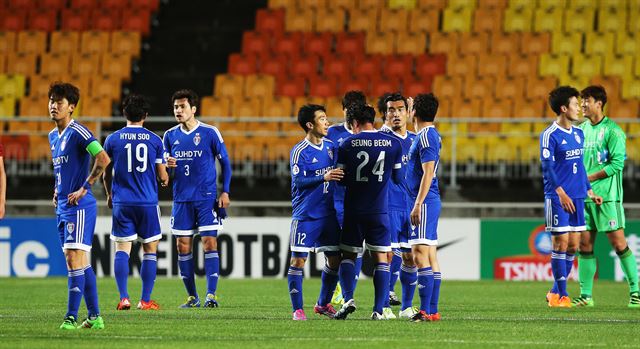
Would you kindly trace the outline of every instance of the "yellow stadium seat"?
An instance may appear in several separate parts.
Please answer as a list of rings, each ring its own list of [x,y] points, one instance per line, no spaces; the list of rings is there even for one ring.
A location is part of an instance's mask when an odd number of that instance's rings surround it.
[[[636,137],[632,137],[634,138],[628,138],[626,144],[626,151],[627,159],[636,162],[640,161],[640,138]]]
[[[349,17],[348,26],[348,30],[351,32],[363,31],[368,33],[369,32],[374,32],[377,30],[378,14],[378,8],[367,8],[353,11]]]
[[[238,98],[244,95],[244,77],[240,75],[222,74],[215,76],[214,96],[224,96],[232,98]]]
[[[635,59],[635,75],[636,77],[640,77],[640,60],[637,56]],[[630,57],[632,56],[627,56]]]
[[[605,33],[591,33],[586,35],[586,39],[585,52],[588,54],[596,54],[603,55],[608,54],[614,51],[615,39],[615,33],[611,32],[607,32]]]
[[[230,107],[231,103],[229,97],[221,97],[207,96],[202,98],[201,103],[201,108],[200,115],[205,116],[222,117],[226,117],[231,115]]]
[[[442,32],[468,32],[471,30],[471,26],[473,13],[473,8],[469,7],[455,8],[449,7],[444,10],[443,17],[443,21]]]
[[[366,35],[366,52],[370,54],[380,54],[385,55],[392,54],[395,47],[397,34],[394,32],[367,32]]]
[[[438,31],[439,25],[439,20],[440,18],[438,9],[415,9],[409,12],[409,18],[408,27],[409,31],[413,33],[420,32],[431,32]]]
[[[552,8],[537,8],[534,13],[534,25],[533,30],[536,32],[560,32],[562,28],[563,8],[557,7]]]
[[[623,77],[622,84],[622,99],[640,99],[640,78],[636,77]]]
[[[627,26],[627,13],[626,9],[611,9],[608,11],[602,8],[597,12],[598,32],[620,32],[626,30]],[[619,1],[607,1],[613,3]]]
[[[619,55],[609,54],[604,56],[604,75],[614,75],[622,77],[629,76],[633,74],[633,55],[625,55],[621,56]]]
[[[550,126],[550,122],[536,122],[532,124],[533,128],[533,133],[536,135],[540,135],[546,128]]]
[[[601,2],[598,0],[567,0],[569,1],[568,5],[571,10],[590,9],[594,9],[598,7],[598,4]],[[608,0],[602,0],[605,1],[610,1]]]
[[[577,76],[568,74],[564,74],[559,76],[558,83],[564,86],[566,85],[574,87],[579,90],[581,90],[589,85],[589,81],[592,76]]]
[[[74,54],[79,51],[80,37],[80,33],[76,31],[55,31],[51,33],[50,52],[65,53]]]
[[[590,55],[590,56],[579,54],[577,54],[572,57],[572,67],[571,71],[572,75],[577,76],[590,78],[602,74],[602,56],[596,55]]]
[[[109,51],[109,39],[110,37],[109,32],[101,31],[86,31],[81,33],[80,40],[80,52],[85,53],[101,53]]]
[[[40,74],[64,75],[69,73],[70,69],[71,57],[71,53],[44,53],[41,57]]]
[[[262,115],[262,101],[261,97],[246,97],[234,99],[232,101],[231,115],[235,117],[258,117]]]
[[[640,36],[631,34],[624,31],[616,33],[615,53],[620,55],[625,54],[634,55],[640,52]]]
[[[458,51],[458,46],[460,33],[456,32],[447,33],[441,32],[434,32],[430,34],[429,47],[429,53],[442,53],[450,55],[456,55]]]
[[[315,23],[315,32],[332,32],[334,33],[343,32],[345,27],[345,10],[341,8],[322,8],[317,10],[315,15],[317,19]]]
[[[559,8],[565,8],[567,0],[538,0],[537,8],[543,9],[543,10]]]
[[[16,74],[9,75],[0,75],[0,96],[19,98],[23,97],[25,95],[26,85],[26,79],[24,75]]]
[[[564,25],[564,31],[567,33],[581,32],[586,33],[590,33],[594,31],[595,10],[592,8],[583,8],[581,9],[569,10],[565,11],[563,19]]]
[[[533,162],[538,163],[540,160],[540,146],[538,137],[529,137],[524,140],[522,145],[519,148],[519,157],[521,161],[526,162]],[[549,125],[545,124],[545,128]]]
[[[515,122],[519,119],[513,119],[514,122],[506,122],[501,123],[500,128],[500,133],[509,137],[522,137],[527,136],[531,134],[531,122]],[[536,117],[539,115],[535,115],[532,117]]]
[[[457,161],[461,163],[465,163],[471,161],[477,163],[481,163],[485,162],[486,158],[486,144],[484,138],[472,137],[458,137],[456,140],[456,155]]]
[[[487,156],[486,160],[490,163],[502,162],[513,163],[517,158],[517,153],[507,141],[505,137],[491,136],[485,136],[486,141],[487,152]]]
[[[297,8],[288,8],[285,13],[285,27],[287,31],[294,31],[309,32],[313,31],[315,23],[315,10],[309,7],[301,8]]]
[[[427,42],[427,38],[426,33],[422,32],[398,32],[397,37],[396,52],[399,54],[407,54],[418,55],[422,54],[426,52]]]
[[[411,10],[415,8],[417,4],[417,0],[389,0],[388,3],[388,7],[392,9],[398,9],[402,8]]]
[[[569,69],[570,57],[567,55],[543,54],[540,59],[539,72],[540,76],[558,76],[569,73]]]
[[[15,51],[16,47],[16,39],[17,35],[16,32],[4,31],[0,31],[0,55],[6,53]]]
[[[447,4],[447,8],[456,9],[465,9],[469,8],[470,9],[474,9],[477,5],[477,1],[475,0],[449,0]]]
[[[510,9],[533,9],[537,6],[535,1],[527,0],[509,0],[508,7]]]
[[[278,96],[280,97],[266,98],[266,96],[264,100],[263,111],[263,115],[269,117],[289,117],[293,116],[292,109],[293,101],[288,97]]]
[[[47,42],[47,36],[46,32],[40,31],[20,31],[17,36],[17,52],[26,53],[31,53],[40,54],[46,52]]]
[[[533,18],[533,8],[513,8],[511,7],[506,10],[504,20],[504,32],[527,32],[531,31],[531,26]]]
[[[628,16],[629,15],[628,27],[627,31],[630,33],[639,33],[640,31],[640,7],[628,12]],[[632,4],[636,3],[638,2],[632,2]],[[640,6],[640,4],[636,5]]]
[[[0,117],[4,118],[16,116],[15,106],[16,108],[16,101],[15,97],[9,96],[0,96]]]
[[[407,25],[409,17],[409,11],[405,9],[393,9],[383,8],[380,13],[380,18],[379,23],[378,30],[382,32],[394,31],[399,32],[407,32]]]
[[[552,33],[551,46],[551,52],[555,54],[568,54],[570,55],[582,51],[582,33],[576,32],[571,34],[567,34],[559,32]]]

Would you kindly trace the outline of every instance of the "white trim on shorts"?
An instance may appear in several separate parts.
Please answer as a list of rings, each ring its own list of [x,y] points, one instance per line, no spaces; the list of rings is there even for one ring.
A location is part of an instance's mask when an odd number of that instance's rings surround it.
[[[292,252],[301,252],[308,253],[313,251],[313,247],[297,246],[290,246]]]
[[[182,236],[190,236],[195,235],[197,231],[194,229],[187,230],[183,230],[173,229],[172,227],[171,231],[173,235]]]
[[[340,250],[361,254],[364,252],[364,248],[362,247],[352,246],[344,244],[341,243],[339,246]]]
[[[401,247],[399,243],[396,243],[392,242],[391,244],[391,248],[394,249],[400,248]]]
[[[399,246],[399,248],[406,248],[410,249],[412,245],[408,242],[402,242],[398,244]]]
[[[421,245],[436,246],[438,245],[438,240],[422,239],[411,239],[410,238],[409,243],[411,246],[417,245]]]
[[[200,226],[197,229],[198,232],[211,231],[219,230],[219,231],[223,230],[223,225],[219,223],[219,224],[214,225]]]
[[[132,242],[137,240],[138,239],[138,235],[136,234],[124,237],[119,237],[112,234],[110,236],[110,240],[114,241],[115,242]]]
[[[315,250],[316,253],[325,252],[329,251],[334,252],[340,251],[340,247],[336,245],[331,245],[329,246],[324,246],[316,247]]]
[[[571,226],[553,227],[548,227],[549,226],[545,227],[545,229],[546,232],[562,233],[572,232],[573,231]]]
[[[63,251],[67,249],[74,250],[82,250],[87,252],[91,251],[92,246],[87,245],[80,243],[64,243],[63,247]]]
[[[381,246],[371,245],[367,243],[365,243],[365,245],[366,249],[367,249],[374,252],[390,252],[392,251],[392,247],[390,246]]]

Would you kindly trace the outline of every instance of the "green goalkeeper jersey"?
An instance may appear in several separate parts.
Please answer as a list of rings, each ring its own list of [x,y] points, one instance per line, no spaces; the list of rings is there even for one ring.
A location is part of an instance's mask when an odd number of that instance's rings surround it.
[[[586,171],[589,176],[601,170],[605,171],[607,177],[591,182],[592,189],[596,195],[601,195],[604,201],[618,201],[622,202],[623,198],[622,176],[626,154],[626,136],[623,130],[614,122],[605,116],[598,124],[594,125],[588,120],[582,123],[580,126],[584,133],[584,153],[583,160]]]

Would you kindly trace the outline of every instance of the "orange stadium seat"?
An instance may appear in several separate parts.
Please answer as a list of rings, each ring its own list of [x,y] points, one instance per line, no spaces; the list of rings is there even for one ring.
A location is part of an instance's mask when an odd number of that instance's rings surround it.
[[[452,77],[448,76],[439,75],[434,78],[433,89],[434,93],[440,98],[449,98],[455,100],[461,97],[463,79],[459,76]]]
[[[541,78],[539,77],[533,77],[527,78],[525,89],[525,97],[532,99],[537,99],[546,101],[550,91],[557,86],[557,78],[550,76]]]
[[[293,102],[291,98],[281,96],[277,97],[269,98],[265,97],[264,101],[263,110],[263,115],[269,117],[286,117],[293,116],[292,111]]]
[[[108,52],[109,48],[109,33],[101,31],[86,31],[81,33],[80,46],[80,53],[99,53]]]
[[[396,43],[397,35],[393,32],[369,32],[366,36],[366,52],[369,54],[384,54],[382,55],[393,54]]]
[[[477,71],[477,66],[478,60],[477,56],[471,54],[467,54],[469,55],[450,56],[447,64],[447,74],[453,76],[475,76]]]
[[[50,146],[46,138],[42,136],[38,135],[29,135],[29,160],[43,160],[51,158],[51,153]]]
[[[126,17],[125,15],[122,19],[122,23],[121,30],[127,31],[140,32],[143,37],[147,37],[151,31],[151,27],[150,25],[151,15],[148,9],[134,9],[129,10]]]
[[[510,99],[492,99],[490,98],[485,100],[483,104],[482,115],[483,117],[500,118],[508,118],[512,117],[513,113],[513,101]]]
[[[271,42],[272,37],[266,33],[262,33],[251,31],[246,31],[243,33],[242,44],[242,53],[249,55],[251,54],[260,56],[269,54],[270,50]]]
[[[357,8],[362,9],[366,9],[373,8],[378,9],[384,6],[385,1],[373,0],[358,0],[358,4]]]
[[[259,97],[245,97],[243,98],[237,98],[232,100],[231,116],[238,117],[256,117],[262,115],[262,99]]]
[[[298,97],[294,99],[294,103],[293,108],[294,116],[297,115],[299,110],[303,105],[308,104],[314,104],[325,105],[324,100],[323,98],[315,97]],[[292,129],[296,130],[296,131],[300,130],[300,129],[296,119],[295,121],[295,125],[297,126],[292,126]]]
[[[34,117],[39,116],[48,116],[48,108],[46,103],[47,101],[46,97],[41,95],[32,96],[27,96],[20,99],[20,116],[30,116]],[[41,128],[37,122],[33,130],[37,131]]]
[[[100,97],[106,100],[110,98],[110,101],[116,101],[120,100],[121,96],[121,81],[119,77],[115,77],[107,75],[101,75],[92,77],[91,90],[89,95],[92,97]],[[89,106],[84,103],[83,112]],[[111,115],[110,109],[108,115]]]
[[[453,117],[460,118],[479,118],[482,110],[482,100],[478,98],[472,99],[464,99],[459,101],[459,103],[453,103],[452,108],[452,113]]]
[[[265,98],[270,98],[274,95],[275,89],[275,79],[273,76],[260,74],[261,75],[252,74],[246,76],[245,83],[244,95],[249,97],[258,96]]]
[[[408,28],[409,32],[414,33],[421,33],[419,32],[428,33],[438,31],[440,18],[438,10],[432,9],[415,9],[409,12],[409,17]]]
[[[543,99],[539,98],[535,98],[529,99],[521,98],[516,100],[515,99],[513,117],[530,118],[537,118],[541,116],[545,115],[546,102],[546,98]],[[548,89],[547,94],[551,91]]]
[[[319,71],[319,65],[320,59],[316,56],[304,55],[299,57],[292,62],[290,67],[290,71],[291,75],[301,77],[307,78],[307,79],[317,75]]]
[[[439,101],[439,105],[437,113],[437,118],[448,118],[452,117],[451,103],[452,105],[451,99],[443,97],[438,96]],[[438,122],[438,119],[436,119],[436,122]],[[440,124],[443,125],[447,125],[445,124]],[[466,124],[464,124],[465,126],[466,128]],[[460,130],[460,128],[457,129]],[[437,126],[440,127],[442,126]]]
[[[16,74],[10,75],[0,75],[0,95],[3,96],[19,98],[25,95],[26,87],[26,79],[24,75]]]
[[[608,99],[612,100],[616,100],[620,99],[620,93],[621,81],[620,77],[616,76],[596,76],[591,79],[591,84],[600,85],[604,87],[608,97]],[[606,104],[609,105],[609,103]]]
[[[74,54],[79,51],[79,46],[80,36],[79,32],[71,31],[53,31],[50,36],[51,41],[50,44],[50,52],[55,53],[65,53]]]
[[[377,31],[378,16],[379,12],[378,8],[369,8],[356,10],[351,11],[348,22],[348,31],[353,32],[363,32],[368,33]]]
[[[533,18],[533,8],[522,8],[510,7],[506,9],[504,19],[504,31],[508,33],[511,32],[527,32],[531,31],[532,27]]]
[[[503,11],[499,11],[494,8],[480,8],[475,11],[474,15],[473,24],[473,32],[487,32],[491,33],[496,32],[502,32],[502,23]]]
[[[272,75],[278,79],[282,79],[286,76],[288,69],[288,63],[290,59],[283,55],[277,55],[275,56],[265,57],[260,60],[260,64],[258,72],[262,74]]]
[[[407,24],[409,20],[409,13],[411,12],[401,8],[382,8],[380,14],[379,13],[378,30],[381,32],[387,32],[391,31],[400,32],[407,32]]]
[[[299,5],[303,7],[310,8],[317,10],[320,10],[326,8],[329,1],[330,0],[307,0],[302,3],[299,2]]]
[[[486,54],[480,54],[478,60],[478,76],[502,76],[506,75],[507,69],[507,58],[505,55],[501,54],[490,55],[485,53]]]
[[[326,98],[336,96],[338,93],[338,80],[336,76],[331,77],[327,76],[317,76],[310,79],[309,84],[309,94],[310,96]]]
[[[300,55],[302,51],[303,41],[303,37],[302,33],[298,32],[287,32],[280,37],[274,39],[273,46],[273,52],[285,55],[292,58],[296,58]]]
[[[79,31],[81,32],[89,29],[90,25],[90,10],[86,10],[81,8],[72,7],[63,9],[61,13],[61,30],[66,31]]]
[[[44,53],[41,57],[40,74],[48,74],[61,75],[69,73],[70,70],[71,54],[67,53]]]
[[[112,114],[112,101],[104,96],[92,96],[85,99],[82,109],[82,116],[91,117],[110,117]]]
[[[522,56],[518,55],[511,55],[508,59],[509,63],[508,68],[508,75],[511,77],[523,77],[538,76],[538,57],[535,55]]]
[[[629,100],[624,100],[611,101],[607,103],[609,109],[607,115],[610,115],[615,118],[636,118],[640,116],[640,101],[637,99],[633,99]]]
[[[583,33],[591,33],[595,30],[594,26],[595,20],[595,10],[592,8],[585,8],[578,9],[565,11],[563,20],[564,24],[564,29],[566,33],[582,32]]]
[[[341,8],[347,10],[351,10],[356,8],[357,7],[356,0],[331,0],[333,1],[328,1],[327,6],[327,8]]]
[[[346,13],[344,9],[338,8],[319,8],[316,13],[315,31],[318,32],[334,33],[343,32],[345,29],[345,23]]]
[[[240,75],[223,74],[215,75],[214,88],[214,96],[220,97],[223,96],[234,98],[244,95],[244,77]]]
[[[414,98],[417,94],[424,93],[430,93],[432,90],[433,77],[421,78],[417,78],[406,78],[403,82],[403,87],[402,91],[405,96],[414,96]]]
[[[37,54],[33,53],[9,53],[7,61],[7,73],[16,74],[21,74],[26,76],[30,76],[36,74],[36,68]]]
[[[339,55],[330,55],[324,60],[323,65],[323,75],[328,76],[345,76],[351,73],[353,64],[353,60],[352,57],[345,56]]]
[[[130,81],[131,77],[131,60],[130,56],[126,54],[114,53],[104,53],[101,58],[101,62],[100,71],[103,75],[109,75],[120,78],[126,82]]]
[[[493,94],[492,92],[495,85],[495,78],[488,76],[481,78],[474,78],[472,74],[468,74],[465,78],[463,94],[465,98],[493,99]]]
[[[412,74],[413,70],[414,62],[413,56],[409,55],[393,55],[384,57],[383,62],[383,73],[386,77],[390,77],[394,78],[401,79]]]
[[[365,33],[350,33],[344,32],[336,34],[336,53],[349,57],[355,58],[363,55],[365,48]]]
[[[424,54],[416,57],[415,68],[416,74],[421,77],[426,77],[438,75],[446,73],[446,55],[432,55]]]
[[[429,52],[433,54],[442,54],[453,55],[457,54],[458,50],[459,42],[459,36],[460,36],[458,32],[445,33],[439,32],[430,33],[429,40]]]
[[[328,32],[322,32],[320,33],[305,33],[303,38],[304,46],[306,53],[311,55],[315,55],[323,57],[323,61],[327,56],[333,55],[331,51],[333,43],[333,34]]]
[[[494,32],[491,36],[491,53],[500,53],[509,55],[519,51],[520,41],[521,36],[520,33],[509,33],[505,34],[501,32]]]
[[[87,75],[76,74],[72,74],[66,76],[65,80],[75,85],[79,89],[81,97],[87,95],[90,91],[91,80],[91,76]],[[49,81],[55,81],[54,79]]]
[[[417,55],[424,54],[427,50],[427,37],[426,33],[420,32],[409,33],[407,32],[401,32],[397,33],[397,37],[396,52],[399,54],[408,54]]]
[[[210,116],[223,117],[230,116],[231,112],[230,108],[231,104],[229,97],[223,97],[207,96],[202,98],[201,103],[201,108],[200,115],[205,116]]]
[[[75,74],[88,75],[93,75],[99,73],[100,63],[100,53],[77,53],[77,54],[72,55],[71,73]]]
[[[61,76],[57,75],[44,75],[40,74],[36,75],[30,77],[29,82],[30,80],[29,96],[36,98],[46,98],[50,85],[55,81],[60,80]]]
[[[46,52],[47,42],[47,33],[43,31],[20,31],[17,36],[17,52],[22,53],[29,53],[40,54]]]
[[[270,33],[275,36],[282,34],[284,31],[284,25],[285,13],[284,9],[259,9],[256,14],[256,31],[261,32],[266,32]]]
[[[550,33],[522,33],[521,40],[521,52],[526,55],[538,55],[549,52],[550,48]]]
[[[522,77],[518,78],[513,78],[499,75],[496,80],[495,88],[494,95],[496,99],[502,99],[509,98],[515,100],[524,98],[524,88],[525,82]]]
[[[446,0],[418,0],[416,6],[421,9],[429,9],[438,10],[443,9],[445,8],[447,3]]]
[[[471,30],[472,19],[473,15],[473,9],[469,7],[456,8],[450,6],[443,11],[442,30],[444,32],[467,32]]]
[[[534,13],[533,24],[533,32],[558,32],[562,29],[563,19],[563,13],[564,9],[559,7],[547,8],[540,8],[535,9]]]
[[[338,119],[343,118],[342,98],[340,97],[330,97],[326,99],[325,109],[326,107],[326,113],[329,118],[333,118]]]
[[[47,7],[43,7],[30,10],[28,16],[28,27],[33,30],[51,32],[56,29],[57,21],[57,11]]]
[[[126,54],[130,56],[136,58],[140,56],[141,50],[141,35],[139,32],[123,31],[114,31],[111,33],[110,48],[110,52],[115,53],[122,54]]]
[[[286,10],[285,19],[285,27],[287,32],[309,32],[313,31],[314,26],[315,22],[315,11],[309,7],[303,8],[292,7]]]
[[[476,54],[476,55],[488,52],[489,44],[489,34],[485,32],[479,32],[475,33],[461,33],[460,40],[460,45],[459,50],[460,54]]]
[[[276,95],[283,96],[293,98],[303,96],[306,94],[306,80],[302,77],[293,77],[289,78],[285,78],[281,81],[277,81],[276,86]]]
[[[15,32],[7,31],[0,31],[0,54],[2,54],[14,51],[16,46],[17,36]]]
[[[6,68],[7,56],[3,54],[0,54],[0,74],[4,74],[6,72]]]

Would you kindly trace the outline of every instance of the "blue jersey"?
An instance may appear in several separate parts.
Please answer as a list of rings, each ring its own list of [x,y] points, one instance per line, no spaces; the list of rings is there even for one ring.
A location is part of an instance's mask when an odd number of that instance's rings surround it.
[[[557,185],[562,187],[568,196],[573,199],[583,199],[587,196],[587,192],[590,187],[587,177],[583,162],[583,149],[584,135],[582,130],[577,127],[572,127],[568,130],[561,127],[555,122],[540,135],[540,152],[542,161],[551,161],[553,170],[557,178]],[[544,192],[546,198],[553,198],[558,196],[548,177],[543,174]]]
[[[141,126],[131,125],[114,132],[105,140],[104,149],[112,160],[113,169],[112,194],[112,200],[114,204],[144,206],[155,206],[158,202],[158,193],[156,164],[163,163],[163,149],[162,140],[154,133]]]
[[[188,202],[215,199],[217,195],[216,180],[216,159],[228,158],[227,151],[222,136],[217,128],[203,123],[199,122],[195,128],[187,132],[179,125],[173,127],[165,132],[163,140],[165,155],[177,158],[177,167],[175,171],[173,182],[173,202]]]
[[[323,218],[335,213],[333,205],[333,193],[335,185],[335,181],[325,182],[323,178],[325,173],[335,167],[335,149],[334,144],[330,140],[324,139],[320,145],[315,145],[305,139],[294,146],[290,154],[290,161],[292,180],[291,186],[293,213],[293,219],[299,220],[316,219]],[[318,179],[315,182],[312,178]]]
[[[389,194],[389,206],[390,210],[399,211],[403,211],[410,210],[411,203],[409,193],[409,189],[406,181],[399,184],[391,183]],[[390,128],[384,125],[379,130],[397,139],[401,143],[402,149],[402,156],[403,170],[406,170],[408,163],[409,152],[412,144],[416,136],[415,133],[407,131],[406,135],[403,136],[395,132]]]
[[[80,199],[77,206],[69,206],[67,198],[68,194],[76,191],[82,187],[89,175],[89,169],[91,158],[87,148],[96,139],[86,127],[72,120],[62,133],[58,133],[57,128],[53,129],[48,135],[54,169],[55,186],[58,201],[56,211],[59,215],[72,212],[82,208],[96,205],[95,199],[90,188],[88,189],[86,195]]]
[[[336,149],[342,144],[344,140],[353,135],[352,131],[346,128],[345,123],[330,126],[326,138],[332,141],[335,145]],[[335,187],[334,194],[334,206],[337,212],[344,212],[344,208],[345,188],[339,185]]]
[[[345,176],[342,181],[346,187],[344,208],[345,216],[352,214],[389,213],[389,179],[395,170],[394,177],[401,181],[402,161],[402,147],[397,139],[378,131],[362,131],[362,132],[347,138],[339,148],[338,157],[338,167],[345,170]]]
[[[437,175],[436,175],[439,164],[441,147],[441,137],[434,126],[427,126],[419,131],[411,146],[409,153],[409,162],[407,172],[407,182],[412,200],[416,199],[420,188],[420,184],[424,173],[422,166],[423,163],[431,162],[435,162],[434,171],[434,176],[428,192],[424,202],[434,201],[440,199],[439,186]]]

